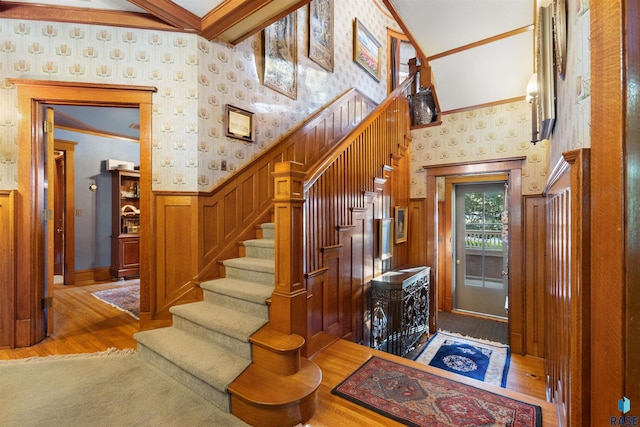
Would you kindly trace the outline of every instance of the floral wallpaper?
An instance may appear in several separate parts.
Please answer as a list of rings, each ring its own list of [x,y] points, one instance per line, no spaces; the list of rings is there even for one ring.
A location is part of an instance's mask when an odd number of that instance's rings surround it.
[[[335,0],[334,32],[335,42],[334,73],[328,72],[307,58],[307,6],[296,11],[298,34],[298,99],[291,99],[262,85],[262,35],[257,35],[235,46],[216,41],[209,41],[192,34],[78,24],[0,19],[0,189],[17,189],[17,89],[6,79],[15,78],[151,86],[159,90],[153,95],[152,168],[153,189],[165,191],[205,191],[211,189],[293,129],[311,114],[349,88],[355,87],[376,101],[381,101],[386,95],[386,78],[377,83],[352,61],[353,18],[357,16],[383,45],[382,66],[386,70],[386,27],[399,28],[388,14],[369,0]],[[254,112],[257,125],[256,143],[249,143],[224,137],[223,112],[226,103]],[[227,170],[221,171],[220,160],[226,160]]]
[[[535,145],[531,144],[531,107],[525,100],[457,113],[442,115],[442,125],[424,128],[412,131],[411,160],[412,169],[411,184],[411,198],[426,198],[426,172],[422,166],[458,163],[474,161],[526,156],[527,160],[522,172],[522,194],[540,194],[545,187],[547,171],[547,141],[541,141]]]

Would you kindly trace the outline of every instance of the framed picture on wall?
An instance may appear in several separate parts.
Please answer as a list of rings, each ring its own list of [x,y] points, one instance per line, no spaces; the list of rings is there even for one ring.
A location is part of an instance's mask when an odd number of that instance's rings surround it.
[[[334,66],[334,51],[333,22],[334,0],[314,0],[309,3],[309,58],[328,71],[333,72]]]
[[[264,60],[264,85],[285,95],[293,99],[297,98],[297,13],[294,11],[266,28],[263,32]]]
[[[384,218],[378,220],[378,256],[381,260],[385,260],[391,258],[393,254],[393,218]]]
[[[381,45],[359,20],[356,18],[354,22],[353,61],[357,64],[370,74],[375,80],[379,81],[381,74]]]
[[[395,243],[407,242],[408,211],[408,207],[403,207],[399,206],[395,208]]]
[[[249,142],[255,142],[255,130],[254,113],[233,106],[229,104],[225,104],[225,113],[224,117],[225,121],[225,136]]]

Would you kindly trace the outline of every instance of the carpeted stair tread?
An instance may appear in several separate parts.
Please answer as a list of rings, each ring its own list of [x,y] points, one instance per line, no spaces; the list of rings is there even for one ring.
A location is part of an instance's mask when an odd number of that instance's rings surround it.
[[[160,355],[182,369],[220,391],[225,391],[228,385],[250,365],[251,361],[238,356],[216,345],[173,327],[145,331],[136,333],[135,337],[139,343]]]
[[[250,257],[242,257],[238,258],[235,258],[222,261],[224,265],[227,266],[245,270],[269,273],[275,273],[275,263],[273,259],[266,259]]]
[[[299,401],[316,391],[322,380],[322,370],[313,362],[302,357],[300,370],[292,375],[284,376],[276,374],[255,364],[250,365],[228,388],[229,393],[256,406],[282,406]],[[279,390],[275,394],[274,390]]]
[[[169,309],[171,313],[186,319],[203,327],[234,338],[244,342],[249,342],[249,337],[266,323],[265,319],[239,312],[214,303],[204,302],[193,303],[174,306]]]
[[[244,300],[256,303],[263,304],[272,295],[274,288],[273,286],[231,278],[221,278],[204,282],[200,285],[204,290],[218,293]]]
[[[275,234],[275,223],[264,223],[260,225],[260,226],[262,233],[262,238],[267,239],[273,239]]]
[[[244,240],[242,243],[246,246],[252,246],[266,248],[273,248],[275,245],[275,240],[273,239],[251,239],[247,240]]]

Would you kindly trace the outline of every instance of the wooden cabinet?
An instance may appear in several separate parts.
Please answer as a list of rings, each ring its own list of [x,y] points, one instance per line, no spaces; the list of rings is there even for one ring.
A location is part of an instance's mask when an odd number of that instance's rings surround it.
[[[110,272],[113,277],[118,278],[139,275],[140,266],[139,259],[140,204],[139,171],[117,169],[112,171],[112,220],[111,267]]]
[[[371,284],[372,295],[371,317],[371,346],[376,349],[403,356],[415,348],[417,342],[423,334],[429,335],[429,297],[430,267],[421,266],[400,268],[396,270],[390,271],[372,279]]]

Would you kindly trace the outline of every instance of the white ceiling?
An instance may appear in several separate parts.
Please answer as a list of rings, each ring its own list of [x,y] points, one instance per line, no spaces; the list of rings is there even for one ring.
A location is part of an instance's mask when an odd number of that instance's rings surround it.
[[[534,70],[534,18],[536,7],[535,0],[387,0],[414,41],[425,56],[432,69],[435,90],[442,112],[457,110],[523,97],[527,83]]]

